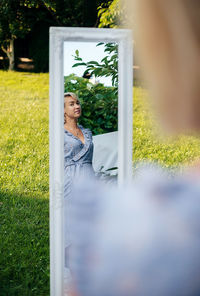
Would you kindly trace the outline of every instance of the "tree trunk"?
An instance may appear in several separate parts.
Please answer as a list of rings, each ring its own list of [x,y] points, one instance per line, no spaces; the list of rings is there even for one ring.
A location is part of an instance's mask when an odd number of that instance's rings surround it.
[[[10,41],[9,48],[10,46],[9,51],[9,56],[8,54],[9,62],[9,70],[14,70],[14,65],[15,61],[14,56],[14,41],[13,37]]]
[[[9,60],[9,70],[14,70],[15,59],[14,56],[14,38],[11,38],[9,41],[9,44],[8,44],[6,49],[4,46],[1,46],[1,48],[6,54]]]

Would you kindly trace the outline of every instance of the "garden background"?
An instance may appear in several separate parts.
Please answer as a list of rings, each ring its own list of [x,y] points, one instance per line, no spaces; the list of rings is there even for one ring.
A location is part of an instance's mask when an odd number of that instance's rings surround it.
[[[18,68],[19,61],[15,50],[14,71],[8,71],[10,50],[13,37],[16,47],[23,40],[26,44],[26,38],[32,42],[31,36],[35,35],[38,42],[42,42],[42,38],[38,37],[36,28],[40,27],[41,20],[48,19],[48,25],[62,25],[111,27],[115,27],[120,16],[120,11],[118,1],[106,1],[102,4],[97,1],[10,1],[1,1],[0,8],[0,43],[7,52],[3,51],[0,55],[3,68],[0,72],[0,125],[1,129],[0,148],[0,231],[1,238],[0,245],[0,295],[40,295],[44,296],[49,295],[49,87],[48,58],[45,63],[30,56],[22,56],[32,60],[32,68]],[[137,166],[138,161],[145,160],[156,161],[169,168],[177,168],[200,157],[199,145],[200,140],[192,137],[180,137],[172,141],[164,142],[158,140],[155,134],[155,125],[148,109],[149,95],[141,81],[137,80],[134,87],[133,110],[133,167]],[[28,15],[33,20],[34,26],[26,27],[20,32],[16,19],[16,8],[22,12],[19,23],[24,24]],[[39,56],[44,45],[37,45],[35,55]],[[3,30],[7,26],[9,21],[9,30]],[[74,8],[78,13],[71,13]],[[11,16],[6,18],[6,11]],[[80,83],[85,83],[83,78]]]

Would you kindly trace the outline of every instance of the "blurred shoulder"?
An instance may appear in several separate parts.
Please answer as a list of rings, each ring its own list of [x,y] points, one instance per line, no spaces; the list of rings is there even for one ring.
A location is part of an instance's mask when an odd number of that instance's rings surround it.
[[[192,174],[188,174],[185,172],[181,172],[177,169],[173,169],[165,168],[156,164],[148,163],[138,165],[138,168],[134,171],[133,185],[139,188],[140,192],[145,192],[149,199],[150,196],[154,198],[157,197],[171,200],[174,203],[178,202],[179,198],[189,200],[198,198],[200,202],[200,181],[199,183],[200,178],[195,178]]]

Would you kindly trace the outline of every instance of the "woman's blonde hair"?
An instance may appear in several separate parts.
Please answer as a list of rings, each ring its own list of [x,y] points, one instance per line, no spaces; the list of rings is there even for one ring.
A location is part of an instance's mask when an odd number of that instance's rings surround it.
[[[67,97],[71,97],[77,99],[78,99],[78,97],[75,93],[71,92],[65,92],[64,94],[64,98]]]
[[[126,19],[128,19],[128,26],[133,29],[133,35],[135,43],[135,49],[139,64],[143,68],[144,76],[153,92],[152,93],[160,114],[160,118],[165,119],[164,122],[169,126],[176,129],[200,129],[200,0],[124,0],[126,3]]]
[[[65,105],[65,98],[67,97],[71,97],[75,99],[79,100],[78,96],[74,93],[72,92],[65,92],[64,95],[64,107]]]

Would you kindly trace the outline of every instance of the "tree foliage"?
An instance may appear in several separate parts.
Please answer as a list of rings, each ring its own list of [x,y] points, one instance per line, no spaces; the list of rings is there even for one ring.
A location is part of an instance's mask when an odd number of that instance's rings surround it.
[[[96,61],[94,61],[84,62],[82,58],[80,57],[79,52],[77,49],[74,56],[76,62],[73,66],[73,67],[86,66],[86,70],[84,74],[89,73],[92,75],[95,75],[95,77],[111,77],[112,81],[112,85],[116,88],[115,92],[117,92],[118,82],[118,44],[114,43],[104,43],[102,42],[97,44],[97,46],[101,46],[104,45],[104,51],[106,55],[105,56],[101,61],[100,63]]]
[[[100,20],[99,23],[99,27],[101,28],[106,27],[113,28],[117,28],[121,22],[121,15],[122,17],[121,9],[120,0],[112,0],[114,1],[109,1],[109,7],[107,8],[104,7],[104,5],[100,5],[98,9],[98,15]]]
[[[32,18],[33,16],[30,12],[30,8],[33,8],[33,4],[29,3],[29,1],[25,0],[18,1],[14,0],[1,0],[0,5],[0,40],[9,40],[12,38],[22,37],[31,29]]]
[[[30,1],[26,0],[22,0],[18,1],[14,0],[1,0],[0,5],[0,43],[1,49],[5,52],[8,57],[10,62],[9,67],[11,70],[14,69],[14,40],[19,37],[23,38],[31,29],[34,14],[33,13],[34,4]]]
[[[101,2],[101,0],[59,0],[0,0],[0,47],[10,60],[10,68],[14,69],[14,40],[19,38],[22,39],[28,34],[34,32],[35,27],[37,31],[39,25],[47,24],[47,26],[69,26],[88,27],[97,26],[98,22],[97,9]],[[33,59],[38,58],[37,64],[42,64],[42,59],[39,59],[39,55],[34,52],[34,56]],[[43,30],[45,37],[48,35],[48,30]],[[102,5],[105,7],[108,0],[104,0]],[[48,45],[47,41],[45,48],[44,53],[47,51]],[[37,51],[43,50],[40,45]],[[45,63],[48,61],[48,54],[47,57]],[[45,54],[40,55],[45,58]]]

